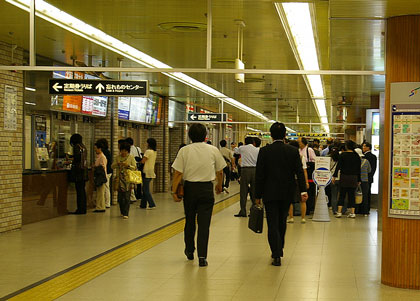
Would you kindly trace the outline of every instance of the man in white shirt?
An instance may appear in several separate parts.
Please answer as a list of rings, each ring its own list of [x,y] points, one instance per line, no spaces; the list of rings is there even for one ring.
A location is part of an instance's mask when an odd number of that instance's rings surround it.
[[[240,192],[240,212],[233,216],[238,217],[247,217],[247,213],[246,206],[248,191],[248,187],[250,187],[250,192],[252,204],[256,203],[255,202],[255,189],[256,165],[258,157],[259,149],[255,147],[254,143],[254,139],[251,137],[245,137],[245,145],[239,147],[236,153],[241,155],[241,169]]]
[[[229,187],[231,176],[231,170],[235,168],[235,164],[233,154],[233,152],[227,148],[227,144],[226,140],[221,140],[220,143],[221,149],[220,147],[220,152],[225,160],[227,164],[223,171],[224,171],[225,177],[223,185],[223,190],[227,193],[229,193],[228,189]]]
[[[140,147],[134,146],[134,142],[132,138],[130,137],[129,137],[124,140],[130,144],[130,155],[132,155],[135,159],[138,164],[140,162],[142,158],[141,151]],[[133,190],[131,192],[130,199],[130,203],[133,203],[142,198],[142,188],[141,184],[137,184]]]
[[[182,179],[184,180],[184,210],[186,216],[184,234],[185,248],[184,253],[190,261],[194,259],[195,244],[196,220],[198,225],[197,246],[197,251],[199,259],[199,266],[203,267],[208,265],[207,260],[207,254],[209,234],[209,230],[214,203],[213,182],[217,178],[215,190],[217,194],[222,193],[223,170],[226,166],[226,162],[217,148],[204,142],[207,134],[206,126],[199,124],[193,124],[190,128],[188,134],[193,143],[180,149],[172,166],[175,171],[172,184],[172,194],[175,201],[180,203],[181,197],[177,195],[177,188]]]

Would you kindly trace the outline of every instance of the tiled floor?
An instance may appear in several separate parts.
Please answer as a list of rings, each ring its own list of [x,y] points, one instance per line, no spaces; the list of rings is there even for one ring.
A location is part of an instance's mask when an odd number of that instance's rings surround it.
[[[234,218],[233,214],[238,212],[236,204],[213,217],[209,250],[209,267],[199,269],[197,261],[187,261],[183,253],[183,234],[178,235],[63,296],[59,300],[297,300],[420,300],[420,292],[391,288],[380,284],[380,238],[376,229],[376,213],[367,218],[345,219],[334,219],[329,223],[316,223],[310,221],[304,225],[296,222],[288,227],[285,256],[281,267],[270,266],[270,253],[266,236],[266,227],[262,235],[252,233],[247,227],[247,219]]]
[[[120,216],[118,206],[112,206],[110,211],[103,214],[89,213],[85,216],[68,215],[24,226],[21,231],[12,232],[0,235],[0,298],[52,275],[119,245],[139,236],[150,232],[184,216],[182,203],[174,203],[169,193],[154,194],[157,210],[149,210],[139,209],[138,204],[132,204],[130,210],[130,218],[124,221]],[[233,183],[230,189],[230,194],[224,193],[216,197],[216,201],[231,196],[239,191],[238,183]]]

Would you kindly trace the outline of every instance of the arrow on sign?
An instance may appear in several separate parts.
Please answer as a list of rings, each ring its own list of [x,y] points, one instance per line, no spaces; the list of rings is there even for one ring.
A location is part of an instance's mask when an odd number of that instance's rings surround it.
[[[94,88],[97,89],[99,93],[102,93],[102,90],[106,88],[100,83]]]
[[[197,117],[195,115],[191,115],[190,119],[191,118],[193,120],[195,120]]]
[[[59,92],[59,89],[64,88],[58,84],[60,83],[56,83],[53,85],[53,89],[57,92]]]

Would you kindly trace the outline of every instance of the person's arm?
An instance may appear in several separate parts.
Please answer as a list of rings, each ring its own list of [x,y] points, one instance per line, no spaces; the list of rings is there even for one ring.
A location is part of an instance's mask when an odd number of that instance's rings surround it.
[[[182,180],[182,177],[184,175],[180,172],[176,170],[174,171],[171,189],[171,193],[173,198],[175,202],[179,202],[183,199],[177,195],[177,189]]]
[[[130,158],[126,161],[128,161],[127,168],[131,170],[137,170],[137,167],[136,162],[133,156],[130,155]]]
[[[265,168],[266,164],[265,155],[265,149],[262,149],[259,153],[258,155],[256,167],[256,177],[255,198],[255,204],[258,205],[262,205],[262,201],[264,185],[266,174]]]
[[[214,157],[215,163],[216,179],[217,183],[215,188],[216,194],[218,194],[222,192],[223,174],[223,169],[227,166],[226,162],[224,158],[220,152],[217,148],[214,148]]]
[[[359,156],[357,159],[358,160],[354,160],[358,162],[357,166],[356,167],[358,178],[359,185],[361,182],[361,160]],[[357,153],[356,155],[358,156]]]
[[[145,163],[148,159],[147,155],[148,157],[149,154],[147,149],[141,161],[142,164],[146,164]]]
[[[316,156],[315,152],[312,148],[308,148],[309,154],[309,158],[310,156],[309,162],[315,162],[316,160]]]
[[[373,158],[371,166],[371,170],[372,176],[375,174],[377,167],[377,157],[375,155],[371,154],[372,159]]]
[[[298,181],[299,188],[301,192],[302,196],[305,195],[307,196],[307,188],[306,184],[307,182],[305,178],[304,171],[302,165],[302,161],[300,157],[299,153],[297,150],[292,153],[294,157],[294,160],[295,164],[293,172],[296,174]]]

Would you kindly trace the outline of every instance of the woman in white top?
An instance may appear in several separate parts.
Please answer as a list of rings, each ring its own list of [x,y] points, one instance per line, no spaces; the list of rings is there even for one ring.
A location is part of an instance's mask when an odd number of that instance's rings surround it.
[[[290,205],[289,210],[289,214],[287,222],[290,223],[294,223],[294,219],[293,210],[294,204],[296,204],[300,201],[301,209],[301,218],[302,216],[301,222],[302,224],[306,223],[306,218],[305,220],[306,214],[306,201],[302,201],[300,196],[301,194],[299,190],[299,186],[297,184],[296,187],[296,197]],[[305,156],[301,155],[300,155],[302,163],[302,166],[304,173],[306,184],[307,189],[309,189],[309,185],[307,171],[307,161]],[[299,145],[297,141],[291,140],[293,141],[289,141],[289,145],[293,146],[299,149]]]
[[[140,203],[140,208],[145,209],[155,209],[156,207],[154,200],[150,191],[150,182],[156,178],[155,170],[155,165],[157,153],[156,149],[157,143],[154,138],[149,138],[147,141],[147,149],[141,161],[144,165],[143,172],[144,177],[143,180],[143,197]],[[149,205],[147,208],[147,204]]]

